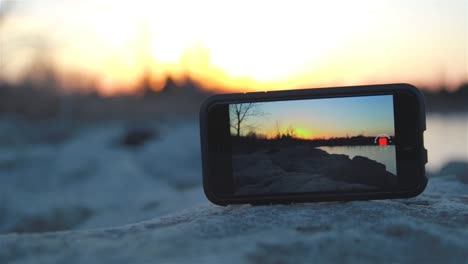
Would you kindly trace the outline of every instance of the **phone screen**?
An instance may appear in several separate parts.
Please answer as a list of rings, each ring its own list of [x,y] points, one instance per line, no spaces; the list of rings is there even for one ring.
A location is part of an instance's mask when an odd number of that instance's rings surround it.
[[[288,193],[332,192],[347,192],[382,189],[390,189],[397,185],[397,166],[396,161],[394,103],[393,95],[373,95],[369,96],[310,99],[229,104],[229,114],[232,166],[232,176],[234,184],[234,195],[258,195]]]

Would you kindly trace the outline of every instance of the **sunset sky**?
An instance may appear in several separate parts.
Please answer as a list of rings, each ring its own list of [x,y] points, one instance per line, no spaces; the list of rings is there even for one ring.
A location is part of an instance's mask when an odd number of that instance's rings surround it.
[[[452,90],[468,80],[467,50],[468,46],[468,0],[439,1],[433,0],[279,1],[229,1],[199,0],[191,1],[173,0],[169,1],[53,0],[2,0],[0,9],[6,9],[6,1],[13,4],[0,24],[1,78],[12,80],[23,78],[32,62],[48,63],[64,74],[77,73],[95,80],[100,91],[106,94],[129,91],[135,88],[145,72],[150,72],[153,81],[160,86],[167,75],[172,75],[178,81],[182,81],[186,75],[212,89],[228,91],[270,90],[292,88],[398,82],[406,82],[430,88],[445,86]]]
[[[354,136],[360,135],[369,136],[376,136],[380,134],[394,135],[393,99],[391,95],[386,95],[382,96],[372,96],[341,98],[302,100],[297,100],[274,102],[259,103],[256,107],[256,112],[261,114],[248,117],[245,121],[242,127],[249,128],[242,131],[243,136],[251,130],[258,134],[263,134],[270,138],[275,137],[278,131],[277,124],[279,128],[280,133],[285,133],[289,127],[294,128],[297,137],[306,139]],[[234,129],[230,132],[235,134]]]

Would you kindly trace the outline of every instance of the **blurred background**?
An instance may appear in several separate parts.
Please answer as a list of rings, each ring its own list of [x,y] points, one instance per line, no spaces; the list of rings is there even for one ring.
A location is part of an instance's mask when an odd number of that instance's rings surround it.
[[[173,1],[49,0],[0,0],[0,233],[21,232],[39,232],[116,226],[152,218],[208,203],[202,192],[198,119],[199,104],[210,94],[219,93],[408,82],[424,90],[427,106],[427,128],[424,141],[429,152],[428,175],[433,176],[467,164],[468,152],[468,2],[464,0],[440,1],[433,0],[279,1]]]

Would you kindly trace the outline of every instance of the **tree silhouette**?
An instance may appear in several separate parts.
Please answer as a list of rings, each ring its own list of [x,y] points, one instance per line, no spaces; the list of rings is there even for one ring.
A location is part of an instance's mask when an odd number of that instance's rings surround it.
[[[296,136],[296,129],[291,125],[287,128],[286,133],[286,137],[291,138],[295,138]]]
[[[275,123],[275,133],[276,139],[280,139],[281,137],[281,125],[279,121],[277,120]]]
[[[245,126],[245,122],[251,117],[256,116],[262,116],[266,114],[258,107],[262,104],[256,103],[242,103],[240,104],[234,104],[230,105],[231,118],[230,122],[232,127],[235,131],[236,136],[239,137],[242,130],[248,128],[252,129],[253,127],[252,125],[248,126]]]

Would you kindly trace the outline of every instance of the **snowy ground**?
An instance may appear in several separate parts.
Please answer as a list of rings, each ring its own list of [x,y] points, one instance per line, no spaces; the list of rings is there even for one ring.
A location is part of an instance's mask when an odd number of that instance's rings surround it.
[[[171,123],[145,124],[145,129],[156,131],[158,135],[142,146],[133,148],[121,146],[119,142],[131,125],[114,123],[87,125],[81,124],[73,128],[62,129],[53,124],[43,124],[29,125],[17,120],[7,120],[10,122],[0,122],[0,131],[3,140],[0,144],[0,232],[27,232],[104,227],[120,225],[151,218],[194,206],[207,203],[201,188],[201,173],[198,123],[194,121]]]
[[[405,263],[468,263],[468,178],[449,174],[431,179],[427,192],[417,198],[401,200],[367,201],[339,203],[322,203],[286,206],[236,206],[220,207],[212,205],[205,205],[167,216],[117,228],[83,231],[20,235],[16,234],[3,235],[0,239],[0,263],[198,263]]]
[[[468,263],[468,166],[466,162],[453,163],[441,169],[439,164],[428,164],[432,171],[428,189],[419,197],[407,200],[397,200],[256,207],[246,206],[217,207],[209,204],[202,192],[198,124],[195,119],[138,124],[122,123],[82,124],[58,123],[33,123],[10,117],[0,117],[0,234],[0,263],[165,263],[169,262],[184,263],[288,263],[307,262],[338,263],[356,260],[360,263],[393,263],[414,262],[437,263]],[[466,129],[451,133],[448,125],[441,126],[443,133],[428,134],[426,145],[435,147],[444,135],[457,135],[457,160],[466,156],[466,142],[459,142],[466,134],[467,122],[459,126]],[[140,147],[124,147],[120,143],[128,128],[142,127],[154,132],[154,137]],[[443,153],[429,148],[430,162],[435,158],[430,153]],[[438,123],[428,123],[429,129],[436,130]],[[444,140],[445,147],[453,140],[452,136]],[[74,231],[39,233],[55,230],[70,230]]]

